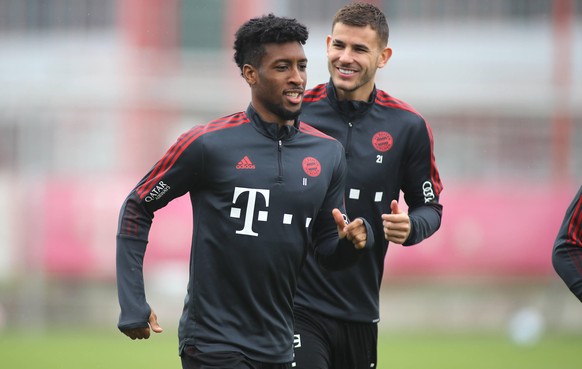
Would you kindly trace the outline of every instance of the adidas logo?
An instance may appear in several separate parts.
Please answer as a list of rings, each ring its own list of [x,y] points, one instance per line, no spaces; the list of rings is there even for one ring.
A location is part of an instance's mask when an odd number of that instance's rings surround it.
[[[252,163],[248,157],[249,156],[244,156],[244,158],[236,165],[236,169],[254,169],[256,168],[254,164]]]

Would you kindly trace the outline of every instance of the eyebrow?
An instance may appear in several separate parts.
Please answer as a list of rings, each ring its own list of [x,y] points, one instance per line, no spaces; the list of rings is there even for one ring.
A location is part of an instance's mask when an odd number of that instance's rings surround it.
[[[353,48],[358,48],[366,50],[370,50],[370,48],[365,44],[357,43],[353,45]],[[339,39],[336,38],[332,39],[332,44],[338,44],[343,46],[347,44],[346,43]]]
[[[282,62],[289,63],[293,63],[294,61],[294,59],[284,58],[279,58],[281,59],[276,59],[271,62],[274,64]],[[308,60],[306,57],[305,58],[299,59],[298,62],[307,62]]]

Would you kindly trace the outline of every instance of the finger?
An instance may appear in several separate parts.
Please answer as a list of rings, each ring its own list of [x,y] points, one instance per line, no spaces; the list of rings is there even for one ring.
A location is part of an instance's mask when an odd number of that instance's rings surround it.
[[[357,249],[361,249],[365,248],[367,240],[367,238],[365,234],[361,234],[357,236],[356,236],[354,240],[352,240],[352,241]]]
[[[363,221],[361,218],[357,218],[349,223],[345,228],[346,237],[355,244],[357,240],[362,238],[362,237],[366,238],[367,234],[365,226]]]
[[[150,335],[150,331],[149,327],[147,328],[137,328],[124,331],[125,336],[126,335],[133,340],[138,339],[148,339]]]
[[[386,231],[397,231],[406,232],[409,228],[409,227],[408,223],[402,222],[393,222],[387,221],[383,223],[383,225]]]
[[[156,333],[161,333],[163,330],[163,328],[159,325],[157,320],[157,316],[153,310],[152,308],[152,310],[149,319],[149,324],[152,330]]]
[[[137,339],[136,338],[136,337],[132,332],[128,331],[123,331],[123,332],[125,335],[133,340]]]
[[[332,210],[332,215],[336,224],[338,227],[339,228],[343,230],[346,226],[346,221],[343,214],[342,213],[339,209],[336,208]]]
[[[392,213],[390,214],[383,214],[382,217],[383,221],[386,222],[394,222],[394,223],[405,220],[405,217],[403,213],[401,212],[397,214]]]
[[[402,244],[406,239],[408,235],[408,229],[402,230],[391,229],[385,228],[385,239],[391,242]]]
[[[347,234],[347,238],[354,244],[356,248],[360,249],[365,247],[367,239],[367,232],[363,220],[358,218],[353,221],[346,227],[348,230]]]
[[[353,235],[357,232],[360,233],[364,232],[365,234],[366,230],[363,221],[361,218],[357,218],[346,225],[346,232],[347,232]]]
[[[363,243],[365,246],[365,243],[367,239],[367,235],[364,233],[360,233],[356,235],[353,238],[352,242],[359,244]]]
[[[153,321],[155,322],[150,322],[150,326],[151,328],[155,333],[159,333],[163,332],[163,328],[159,325],[157,321]]]
[[[392,200],[391,204],[391,208],[392,214],[400,214],[401,212],[399,208],[398,203],[396,200]]]
[[[138,339],[149,339],[150,335],[150,328],[148,327],[140,330],[140,334],[138,335]]]

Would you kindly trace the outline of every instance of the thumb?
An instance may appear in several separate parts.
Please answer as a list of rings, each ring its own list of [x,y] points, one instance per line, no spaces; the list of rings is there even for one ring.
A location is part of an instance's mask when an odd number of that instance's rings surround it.
[[[150,316],[149,320],[149,324],[151,328],[155,333],[159,333],[163,332],[163,328],[159,325],[157,319],[157,315],[154,313],[153,312]]]
[[[392,214],[399,214],[403,212],[399,209],[398,202],[396,200],[392,200],[391,204],[391,208]]]
[[[342,213],[339,209],[335,208],[332,212],[333,217],[339,229],[343,230],[347,225],[346,221],[343,214]]]

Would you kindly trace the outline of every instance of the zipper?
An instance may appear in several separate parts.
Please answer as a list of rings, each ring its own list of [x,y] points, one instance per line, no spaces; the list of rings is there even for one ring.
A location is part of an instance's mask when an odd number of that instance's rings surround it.
[[[348,156],[350,152],[351,143],[352,131],[353,126],[352,122],[347,122],[348,126],[348,131],[346,144],[345,148],[345,152],[346,156]]]
[[[278,140],[278,156],[277,154],[278,160],[278,181],[279,183],[282,182],[283,177],[282,168],[282,140]]]

